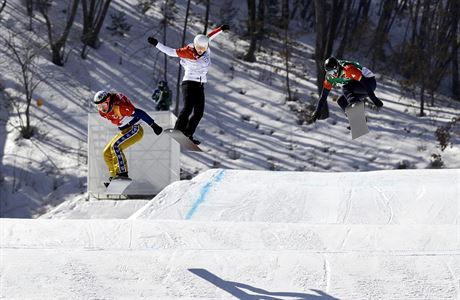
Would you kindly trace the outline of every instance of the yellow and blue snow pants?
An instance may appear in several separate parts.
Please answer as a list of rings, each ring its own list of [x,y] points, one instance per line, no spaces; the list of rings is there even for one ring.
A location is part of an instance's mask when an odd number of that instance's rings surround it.
[[[105,147],[103,151],[103,156],[107,166],[109,170],[110,176],[113,177],[118,174],[128,172],[128,166],[126,158],[123,151],[129,147],[142,139],[143,135],[143,128],[138,124],[124,129],[117,134]]]

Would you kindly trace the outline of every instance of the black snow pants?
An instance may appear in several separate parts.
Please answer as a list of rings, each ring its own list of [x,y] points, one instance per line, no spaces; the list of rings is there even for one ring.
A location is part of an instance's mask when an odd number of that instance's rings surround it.
[[[193,136],[194,133],[204,113],[205,99],[204,91],[204,87],[203,83],[192,81],[183,81],[181,85],[182,92],[184,101],[184,106],[179,115],[174,128],[183,132],[187,136]],[[193,111],[193,114],[190,118],[190,116]]]
[[[342,87],[343,95],[340,96],[337,102],[344,112],[345,108],[351,103],[362,101],[365,97],[369,96],[369,87],[373,92],[376,88],[376,82],[375,77],[364,77],[359,81],[353,80]]]

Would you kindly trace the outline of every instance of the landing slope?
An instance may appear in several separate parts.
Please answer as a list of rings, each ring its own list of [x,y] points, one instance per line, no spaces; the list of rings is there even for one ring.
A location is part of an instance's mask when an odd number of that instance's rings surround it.
[[[144,207],[134,214],[130,218],[149,219],[189,219],[205,221],[234,221],[281,222],[319,224],[460,224],[460,170],[411,170],[327,173],[309,172],[280,172],[225,170],[209,170],[191,180],[177,183],[166,188]]]

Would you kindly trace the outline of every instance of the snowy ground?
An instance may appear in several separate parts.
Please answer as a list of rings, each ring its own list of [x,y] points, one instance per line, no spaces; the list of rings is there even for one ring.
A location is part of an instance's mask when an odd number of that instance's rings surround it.
[[[419,101],[403,93],[396,77],[373,70],[378,75],[378,88],[376,93],[386,104],[380,113],[368,111],[370,134],[355,141],[351,140],[346,127],[346,119],[336,104],[330,100],[331,118],[309,125],[298,125],[297,115],[290,109],[304,103],[314,103],[317,99],[314,61],[310,59],[314,51],[314,34],[308,33],[299,36],[291,60],[292,66],[291,86],[300,102],[286,103],[282,59],[276,51],[272,55],[263,48],[258,54],[257,63],[247,63],[238,58],[249,44],[232,31],[221,35],[212,42],[213,58],[206,87],[206,106],[205,115],[197,131],[197,137],[203,141],[202,147],[205,152],[201,154],[184,153],[181,159],[184,176],[192,177],[211,168],[246,169],[286,171],[363,171],[402,168],[430,168],[433,153],[441,155],[446,168],[460,168],[460,149],[456,146],[439,151],[434,131],[460,113],[459,104],[448,100],[445,96],[436,95],[435,107],[426,107],[427,117],[417,117]],[[86,191],[87,157],[98,153],[87,153],[87,134],[86,113],[96,111],[90,103],[92,96],[97,90],[113,88],[126,93],[140,107],[150,111],[155,106],[149,98],[163,72],[162,54],[147,44],[145,39],[150,35],[161,36],[159,24],[161,17],[160,6],[155,6],[144,15],[138,10],[136,0],[114,1],[108,14],[123,11],[132,27],[126,37],[114,36],[104,27],[101,33],[102,47],[90,51],[87,60],[80,59],[81,42],[79,34],[80,20],[78,16],[67,45],[68,55],[65,67],[58,67],[49,62],[49,53],[45,50],[37,62],[38,72],[44,80],[34,93],[34,99],[44,99],[43,107],[31,106],[32,123],[37,129],[37,135],[29,141],[18,137],[16,113],[12,111],[8,114],[2,105],[0,113],[1,195],[1,217],[38,217],[64,202],[81,198]],[[8,1],[0,22],[2,33],[8,28],[25,31],[22,20],[27,20],[23,4],[18,1]],[[4,68],[2,83],[9,97],[22,97],[17,77],[17,66],[8,55],[1,55],[1,64]],[[204,5],[193,4],[187,41],[203,29],[197,14],[202,14]],[[169,28],[167,45],[179,47],[182,22],[177,21]],[[46,31],[38,13],[34,23],[37,41],[46,41]],[[169,59],[168,79],[175,93],[177,59]],[[238,20],[245,17],[245,1],[234,1],[234,7],[240,10],[232,25],[238,30]],[[220,1],[211,4],[211,21],[219,25]],[[185,1],[177,1],[176,20],[184,20]],[[349,59],[356,59],[366,65],[366,58],[351,53]],[[453,133],[453,144],[458,146],[460,137]],[[273,49],[277,47],[276,41],[267,41]],[[63,13],[56,6],[55,13]],[[0,45],[2,53],[7,53],[5,49]]]
[[[210,170],[189,181],[184,181],[168,186],[148,204],[131,217],[133,218],[174,219],[189,219],[204,221],[281,222],[319,224],[460,224],[460,175],[459,170],[429,170],[421,171],[409,170],[348,173],[280,172],[222,170]]]
[[[370,134],[355,141],[350,139],[343,113],[330,100],[331,116],[327,121],[301,125],[291,108],[316,101],[313,33],[298,36],[298,44],[293,51],[291,85],[300,102],[286,103],[282,57],[277,52],[271,53],[262,48],[257,63],[247,63],[238,58],[249,45],[233,32],[221,34],[213,43],[213,62],[206,87],[206,111],[197,133],[205,152],[201,154],[184,153],[181,159],[184,175],[195,178],[173,183],[152,200],[102,201],[86,198],[87,157],[97,153],[87,153],[87,112],[95,112],[90,102],[96,90],[113,88],[125,93],[140,107],[150,111],[154,107],[150,96],[162,74],[162,56],[145,42],[148,35],[160,36],[161,7],[155,6],[144,15],[136,8],[137,0],[114,0],[108,15],[123,11],[132,27],[125,37],[114,36],[104,27],[101,34],[102,47],[89,52],[87,60],[80,59],[79,16],[68,40],[66,67],[58,67],[49,62],[49,52],[42,53],[37,62],[39,76],[44,80],[34,94],[34,100],[43,99],[45,105],[31,107],[32,122],[37,134],[30,140],[20,139],[17,128],[18,120],[15,111],[0,105],[0,206],[1,218],[0,261],[0,298],[59,299],[170,299],[177,298],[216,299],[458,299],[460,295],[460,174],[460,149],[456,146],[439,151],[434,131],[460,113],[459,104],[437,94],[434,107],[426,107],[427,117],[417,117],[419,103],[413,96],[403,93],[396,77],[373,70],[378,76],[377,94],[386,104],[380,113],[368,111]],[[1,44],[2,97],[22,98],[17,66]],[[2,35],[10,27],[24,34],[25,10],[21,0],[8,1],[0,20]],[[167,45],[179,48],[185,1],[177,1],[176,22],[169,28]],[[204,5],[193,3],[187,41],[203,29],[200,20]],[[36,15],[34,41],[46,41],[46,31]],[[447,170],[430,170],[432,153],[440,154]],[[169,59],[168,80],[175,91],[177,60]],[[239,12],[233,23],[244,22],[245,1],[232,1]],[[212,1],[210,20],[218,25],[220,1]],[[54,14],[62,14],[65,2],[57,1]],[[366,65],[366,57],[350,54],[346,59],[356,59]],[[418,170],[366,172],[411,167]],[[459,135],[453,134],[453,145],[460,144]],[[10,219],[41,217],[37,220]]]
[[[127,219],[70,220],[44,219],[33,220],[1,219],[1,298],[106,299],[336,299],[458,299],[460,295],[460,170],[422,170],[337,173],[239,171],[218,169],[209,171],[189,181],[178,182],[171,185]]]

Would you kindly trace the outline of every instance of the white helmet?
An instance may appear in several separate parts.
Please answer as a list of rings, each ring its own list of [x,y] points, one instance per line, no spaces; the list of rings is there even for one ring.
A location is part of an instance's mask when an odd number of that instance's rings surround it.
[[[194,45],[195,49],[198,48],[203,48],[207,50],[209,43],[209,39],[206,35],[200,34],[198,34],[194,39]]]
[[[103,102],[106,101],[109,94],[107,91],[101,90],[102,91],[98,91],[94,96],[93,101],[94,104],[98,104]]]

